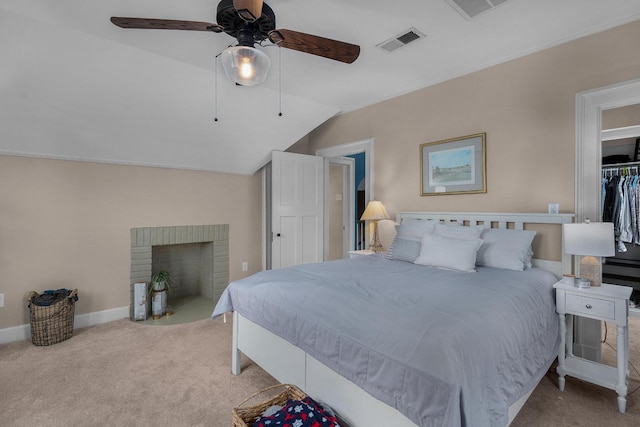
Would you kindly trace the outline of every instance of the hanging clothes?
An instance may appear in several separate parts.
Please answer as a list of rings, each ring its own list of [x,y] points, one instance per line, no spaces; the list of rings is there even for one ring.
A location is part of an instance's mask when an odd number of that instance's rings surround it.
[[[638,177],[638,175],[630,176],[627,180],[627,192],[629,200],[630,226],[630,242],[637,245],[640,238],[638,234],[638,210],[636,186]]]
[[[640,245],[640,195],[638,183],[638,164],[630,167],[605,167],[602,171],[602,200],[601,207],[602,221],[614,223],[614,231],[618,252],[627,252],[626,244]]]

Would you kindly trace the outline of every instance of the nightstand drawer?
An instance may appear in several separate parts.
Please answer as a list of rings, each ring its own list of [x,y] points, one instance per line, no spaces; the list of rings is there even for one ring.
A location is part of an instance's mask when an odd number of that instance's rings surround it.
[[[582,314],[591,317],[595,317],[603,319],[615,320],[615,302],[613,301],[566,293],[566,311],[575,314]]]

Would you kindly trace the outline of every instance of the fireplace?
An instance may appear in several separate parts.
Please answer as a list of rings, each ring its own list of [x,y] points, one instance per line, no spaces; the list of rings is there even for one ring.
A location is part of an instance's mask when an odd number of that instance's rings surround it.
[[[131,267],[130,278],[131,284],[143,282],[149,283],[153,273],[161,269],[167,269],[172,276],[171,296],[199,295],[211,299],[216,304],[229,281],[229,224],[219,224],[215,225],[203,225],[131,228]],[[134,301],[133,286],[131,286],[130,309],[130,318],[134,318]]]

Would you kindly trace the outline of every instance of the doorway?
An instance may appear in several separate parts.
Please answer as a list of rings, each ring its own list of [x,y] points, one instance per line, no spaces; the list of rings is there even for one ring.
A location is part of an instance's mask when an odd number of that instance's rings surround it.
[[[640,79],[630,81],[577,94],[576,101],[576,222],[581,222],[588,218],[598,221],[602,220],[601,208],[602,204],[602,159],[604,154],[617,154],[603,149],[603,140],[619,140],[625,138],[634,138],[640,135],[640,124],[633,126],[618,126],[611,130],[603,130],[603,115],[610,111],[640,104]]]
[[[602,111],[623,107],[640,103],[640,79],[630,81],[576,94],[576,166],[575,190],[576,194],[575,221],[582,222],[588,218],[600,221],[602,216],[600,212],[602,199],[601,184],[602,150],[601,138],[602,126]],[[578,317],[575,326],[578,337],[574,343],[574,354],[597,362],[601,360],[601,322]],[[574,262],[574,271],[577,271],[578,258]]]
[[[616,254],[603,260],[602,270],[603,282],[634,287],[631,299],[632,303],[630,307],[635,307],[640,300],[640,238],[638,234],[637,219],[636,187],[640,170],[640,104],[606,110],[602,112],[602,177],[604,200],[602,204],[602,220],[616,224],[615,229],[620,231],[616,245]],[[619,188],[623,190],[624,198],[616,197],[619,193]]]
[[[328,167],[325,171],[325,180],[329,183],[325,185],[326,199],[326,216],[325,225],[327,241],[325,245],[326,249],[325,261],[347,258],[349,250],[354,248],[354,238],[351,225],[354,221],[355,216],[353,200],[355,159],[347,157],[339,157],[326,160]]]
[[[346,258],[350,250],[364,249],[363,245],[366,240],[364,227],[360,227],[359,219],[368,201],[373,198],[372,187],[373,139],[364,140],[317,150],[315,154],[324,157],[329,165],[334,166],[334,172],[326,174],[335,178],[326,179],[325,206],[329,207],[339,204],[342,214],[338,211],[331,212],[327,210],[325,225],[326,232],[325,253],[325,260],[333,259]],[[348,187],[340,192],[339,176],[344,177],[346,173],[350,176]],[[337,172],[341,169],[337,165],[350,168],[349,172]],[[352,166],[345,166],[348,162]],[[330,171],[329,166],[325,169]]]
[[[350,249],[355,250],[364,250],[366,247],[366,233],[365,222],[360,220],[361,217],[367,205],[367,195],[365,186],[366,182],[365,161],[366,156],[364,152],[346,156],[354,159],[355,163],[354,177],[355,205],[355,218],[352,220],[355,227],[354,236],[354,243]]]

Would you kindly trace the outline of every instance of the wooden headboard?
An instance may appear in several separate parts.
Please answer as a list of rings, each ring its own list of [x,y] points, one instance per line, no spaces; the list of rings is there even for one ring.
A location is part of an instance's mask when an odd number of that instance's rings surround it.
[[[481,225],[487,228],[494,228],[523,230],[526,225],[545,224],[558,224],[560,225],[573,222],[574,214],[552,214],[530,213],[503,213],[451,212],[400,212],[396,214],[396,223],[400,225],[404,218],[410,218],[426,220],[436,220],[442,222],[455,222],[465,225]],[[535,253],[532,265],[543,268],[552,272],[559,278],[564,274],[568,274],[572,272],[572,267],[571,256],[564,253],[564,249],[561,249],[561,260],[557,261],[540,259],[536,258]],[[560,237],[557,245],[562,248],[562,238]]]

